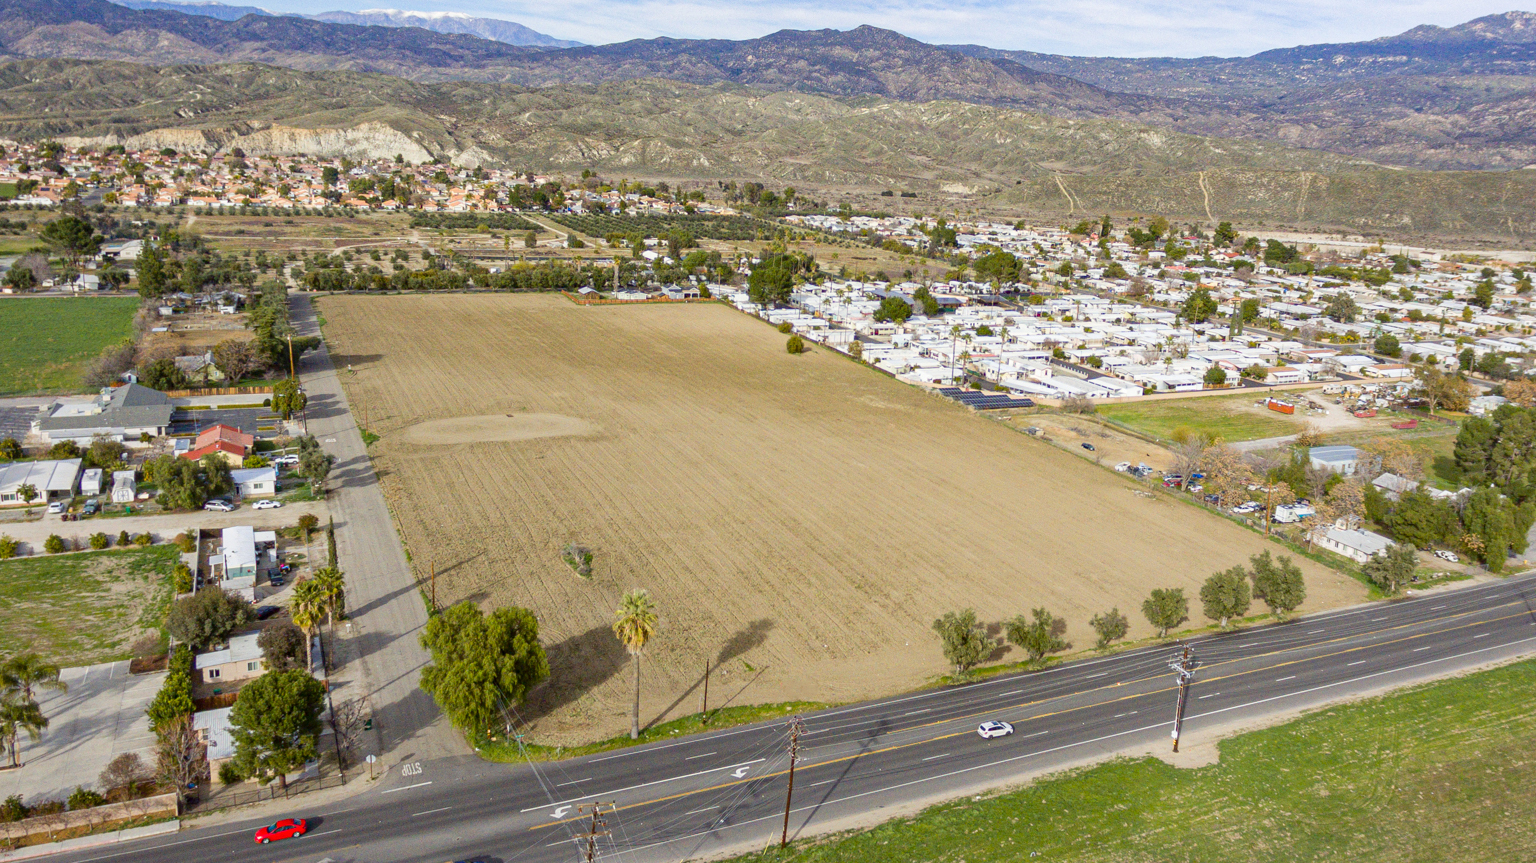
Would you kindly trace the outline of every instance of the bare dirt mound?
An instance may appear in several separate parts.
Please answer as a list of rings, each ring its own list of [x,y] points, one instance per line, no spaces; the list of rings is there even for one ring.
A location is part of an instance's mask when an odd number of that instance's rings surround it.
[[[424,446],[440,446],[495,442],[517,442],[548,438],[583,437],[594,435],[599,431],[598,427],[585,420],[560,414],[528,413],[458,417],[426,421],[407,427],[400,432],[401,442]]]

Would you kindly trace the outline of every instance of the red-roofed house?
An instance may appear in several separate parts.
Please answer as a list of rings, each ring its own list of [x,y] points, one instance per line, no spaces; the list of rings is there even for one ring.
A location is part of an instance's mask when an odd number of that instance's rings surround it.
[[[192,460],[199,460],[206,455],[216,455],[222,458],[234,468],[242,467],[244,459],[250,452],[254,444],[255,439],[253,435],[244,433],[234,427],[223,424],[216,424],[200,431],[191,449],[182,456]]]

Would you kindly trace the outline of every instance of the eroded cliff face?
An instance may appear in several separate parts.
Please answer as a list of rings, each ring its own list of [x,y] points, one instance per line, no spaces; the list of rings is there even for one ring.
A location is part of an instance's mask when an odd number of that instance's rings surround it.
[[[71,147],[121,145],[131,149],[160,149],[168,147],[181,151],[228,151],[237,147],[252,156],[293,156],[301,154],[331,158],[345,157],[356,160],[391,159],[398,155],[411,164],[431,161],[437,154],[408,134],[380,123],[365,123],[351,128],[322,128],[310,129],[276,125],[256,130],[163,128],[132,135],[68,136],[60,138],[61,143]],[[463,162],[469,166],[489,161],[489,154],[472,147]]]

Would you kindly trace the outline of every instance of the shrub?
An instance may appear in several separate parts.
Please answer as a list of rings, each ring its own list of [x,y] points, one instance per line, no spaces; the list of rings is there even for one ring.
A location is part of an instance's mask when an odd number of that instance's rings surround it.
[[[190,533],[185,532],[176,535],[172,542],[182,553],[190,553],[196,550],[196,541]]]
[[[805,352],[806,348],[804,341],[800,335],[791,335],[786,344],[786,351],[793,356]]]
[[[0,822],[14,822],[23,820],[29,815],[29,808],[24,804],[21,794],[13,794],[0,803]]]
[[[16,556],[19,550],[19,542],[14,538],[8,535],[0,535],[0,559],[8,559]]]
[[[178,563],[173,573],[173,584],[176,595],[190,593],[193,588],[193,575],[189,567],[184,563]]]
[[[134,537],[133,542],[140,547],[147,547],[153,545],[153,537],[147,532]]]
[[[790,322],[786,321],[777,326],[778,331],[783,334],[789,334],[793,332],[793,326]]]
[[[94,550],[99,550],[106,549],[110,542],[109,537],[103,532],[97,532],[89,538],[90,547]]]
[[[132,542],[129,534],[125,529],[119,533],[116,544],[120,547],[126,547]]]
[[[92,789],[77,786],[76,790],[70,795],[67,802],[70,810],[81,810],[103,805],[106,801],[104,796]]]
[[[308,543],[312,532],[319,526],[318,517],[312,514],[304,514],[298,518],[297,526],[301,532],[305,542]]]
[[[29,817],[53,815],[63,812],[66,808],[66,803],[62,800],[54,799],[40,802],[29,808]]]
[[[56,534],[52,534],[45,540],[44,547],[45,551],[50,554],[56,554],[65,551],[65,543],[62,537]]]
[[[218,773],[220,781],[226,785],[233,785],[238,783],[244,781],[244,777],[236,766],[231,762],[226,761],[220,767]]]

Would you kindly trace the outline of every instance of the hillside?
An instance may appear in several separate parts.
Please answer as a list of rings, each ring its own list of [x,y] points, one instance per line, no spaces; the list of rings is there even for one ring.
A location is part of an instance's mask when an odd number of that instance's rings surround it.
[[[1075,120],[955,101],[914,102],[757,91],[732,85],[702,86],[652,80],[531,89],[501,84],[413,82],[387,76],[341,72],[307,73],[252,64],[151,68],[121,63],[29,60],[0,63],[0,136],[56,136],[73,145],[113,143],[191,149],[239,146],[254,154],[324,153],[362,158],[453,158],[461,164],[493,163],[574,173],[592,167],[615,175],[697,180],[754,179],[809,188],[912,190],[946,208],[961,200],[1047,214],[1160,213],[1187,218],[1341,227],[1362,231],[1524,238],[1536,234],[1536,213],[1524,204],[1536,190],[1536,172],[1434,173],[1383,169],[1350,157],[1259,142],[1185,135],[1113,120]]]

